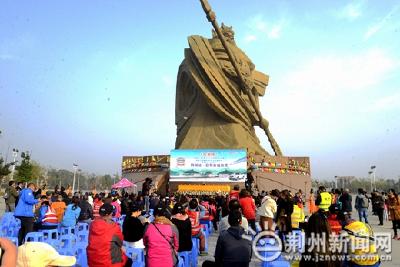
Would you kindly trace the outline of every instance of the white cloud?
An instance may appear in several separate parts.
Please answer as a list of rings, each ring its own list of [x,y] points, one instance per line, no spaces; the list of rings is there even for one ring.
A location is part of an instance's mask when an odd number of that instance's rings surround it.
[[[362,3],[348,3],[338,14],[338,15],[340,18],[344,18],[348,20],[352,21],[362,16]]]
[[[379,98],[368,108],[367,107],[367,111],[385,111],[393,109],[397,109],[400,108],[400,93],[396,93],[398,94],[394,94],[386,96]]]
[[[257,40],[257,36],[252,34],[249,34],[245,36],[245,41],[246,43],[250,43],[255,41]]]
[[[388,14],[381,19],[376,23],[375,24],[370,26],[366,32],[364,36],[364,39],[367,40],[381,30],[385,25],[398,10],[399,10],[400,6],[400,5],[396,5],[398,6],[393,7]]]
[[[367,116],[365,116],[365,107],[370,104],[373,97],[378,94],[384,95],[386,82],[392,78],[391,74],[398,70],[400,66],[399,61],[382,50],[372,49],[358,54],[348,55],[339,54],[323,55],[313,58],[290,71],[271,78],[266,96],[260,100],[263,113],[270,121],[271,131],[279,137],[285,145],[301,149],[303,144],[313,144],[313,146],[328,146],[342,141],[345,135],[359,135]],[[399,96],[388,99],[383,99],[374,105],[387,107],[397,105]]]
[[[314,87],[321,91],[328,93],[334,92],[340,90],[348,91],[349,90],[362,90],[377,84],[392,70],[397,67],[399,63],[379,49],[371,49],[364,53],[356,55],[329,55],[316,57],[303,66],[298,70],[288,74],[287,81],[290,86]]]
[[[280,36],[281,31],[282,27],[281,25],[274,25],[268,33],[268,35],[267,33],[268,38],[273,39],[278,39]]]
[[[164,86],[169,87],[170,87],[174,86],[174,82],[175,82],[173,78],[169,75],[163,75],[162,78],[161,78],[164,85]]]
[[[262,15],[256,15],[249,19],[248,24],[249,30],[250,28],[250,33],[246,35],[245,40],[246,43],[251,42],[262,38],[259,37],[266,37],[270,39],[276,39],[280,38],[283,27],[285,23],[285,20],[281,19],[280,21],[274,22],[266,22]]]

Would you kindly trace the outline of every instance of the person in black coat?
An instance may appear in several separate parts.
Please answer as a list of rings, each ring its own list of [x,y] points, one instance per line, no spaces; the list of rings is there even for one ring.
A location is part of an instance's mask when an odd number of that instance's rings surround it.
[[[173,215],[171,220],[175,225],[178,229],[179,233],[179,247],[178,252],[187,251],[191,251],[192,249],[192,227],[190,219],[187,214],[186,215],[185,209],[182,204],[178,203],[176,204],[175,204],[173,209],[172,212]]]
[[[79,222],[83,222],[90,223],[94,218],[93,214],[93,210],[92,206],[88,201],[88,196],[86,195],[85,194],[79,204],[80,210],[81,208],[80,214],[78,220]]]
[[[375,206],[375,210],[377,215],[379,219],[379,225],[383,226],[383,217],[385,202],[383,196],[379,192],[375,192],[375,195],[373,205]]]
[[[142,240],[144,233],[145,227],[148,223],[147,219],[141,216],[143,208],[142,206],[137,206],[132,204],[129,209],[131,213],[130,216],[128,213],[126,216],[123,223],[122,230],[124,238],[124,241],[130,242],[131,246],[139,248],[144,248]]]
[[[231,212],[228,216],[228,221],[231,227],[224,231],[219,235],[216,246],[215,253],[215,262],[205,261],[202,266],[205,267],[217,266],[226,267],[248,267],[252,257],[252,245],[251,241],[242,237],[244,233],[244,229],[240,226],[242,218],[241,212],[236,210]]]
[[[283,190],[280,195],[279,199],[277,201],[277,211],[276,215],[277,217],[276,221],[280,231],[280,235],[282,239],[283,241],[283,236],[281,236],[281,234],[286,234],[292,231],[292,229],[291,216],[293,212],[293,208],[294,204],[292,199],[288,190]]]
[[[349,191],[350,190],[346,189],[345,190],[339,198],[339,202],[343,203],[342,204],[342,210],[340,211],[350,213],[352,212],[352,197],[349,193]]]

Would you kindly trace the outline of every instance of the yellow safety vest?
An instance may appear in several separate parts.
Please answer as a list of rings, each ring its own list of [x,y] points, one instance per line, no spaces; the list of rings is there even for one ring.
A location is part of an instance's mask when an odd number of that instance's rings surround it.
[[[296,204],[294,204],[293,211],[293,213],[291,215],[292,228],[299,228],[299,224],[300,222],[304,222],[305,214],[304,216],[304,211]]]
[[[328,211],[331,204],[332,200],[331,194],[327,192],[322,192],[321,194],[320,192],[321,200],[321,201],[319,205],[318,205],[320,209],[325,210],[323,211]]]
[[[376,264],[380,260],[375,247],[374,240],[371,240],[370,237],[373,237],[373,232],[371,228],[364,223],[359,221],[354,221],[343,228],[349,233],[350,239],[348,251],[348,254],[353,256],[352,262],[358,265],[365,266],[370,266]],[[352,249],[352,245],[354,248],[356,249]]]

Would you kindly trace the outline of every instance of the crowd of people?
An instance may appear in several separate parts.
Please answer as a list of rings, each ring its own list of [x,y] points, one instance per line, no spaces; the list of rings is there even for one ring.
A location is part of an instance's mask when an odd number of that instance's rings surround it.
[[[108,193],[73,193],[64,188],[56,187],[54,191],[48,191],[45,186],[38,190],[35,184],[30,183],[25,187],[20,183],[10,182],[5,194],[7,207],[7,211],[14,212],[15,217],[21,220],[21,226],[18,237],[19,245],[23,244],[27,233],[41,229],[50,229],[60,227],[73,227],[78,223],[86,223],[90,225],[87,252],[89,266],[131,266],[131,260],[125,254],[123,247],[127,245],[136,248],[143,248],[146,252],[146,266],[175,266],[178,261],[177,252],[192,251],[192,239],[198,239],[199,256],[206,256],[206,236],[203,228],[204,222],[211,222],[212,228],[218,235],[215,253],[215,261],[205,261],[202,266],[248,266],[254,253],[249,239],[243,238],[243,234],[251,235],[261,231],[277,231],[282,240],[294,230],[304,231],[306,239],[310,239],[317,234],[323,233],[329,237],[344,231],[356,237],[361,233],[367,233],[366,238],[372,238],[373,234],[368,219],[368,209],[371,203],[373,212],[378,216],[381,226],[386,218],[393,222],[394,239],[400,240],[396,230],[400,227],[400,198],[393,189],[386,193],[373,192],[369,197],[363,189],[358,190],[354,207],[359,218],[352,214],[353,208],[352,196],[348,190],[333,190],[329,192],[322,186],[315,194],[312,189],[307,199],[301,190],[294,193],[288,190],[273,190],[252,195],[249,191],[235,186],[227,196],[217,192],[214,196],[195,196],[175,194],[163,196],[150,192],[151,179],[146,179],[141,194],[128,193],[124,191],[112,191]],[[372,246],[371,251],[373,256],[363,260],[353,258],[345,265],[339,260],[327,260],[316,263],[309,259],[301,258],[299,266],[378,266],[380,262],[376,252]],[[305,253],[315,258],[321,255],[334,256],[329,250],[324,252],[307,249]],[[116,221],[124,215],[122,228]],[[308,203],[308,212],[304,211]],[[354,254],[362,253],[356,250]],[[308,249],[309,243],[305,242]]]

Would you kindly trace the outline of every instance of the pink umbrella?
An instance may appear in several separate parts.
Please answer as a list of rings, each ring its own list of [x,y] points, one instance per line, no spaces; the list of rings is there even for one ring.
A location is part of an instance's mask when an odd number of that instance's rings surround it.
[[[134,184],[127,179],[126,178],[122,178],[121,180],[112,186],[113,189],[117,189],[130,187],[134,186],[134,187],[138,186]]]

